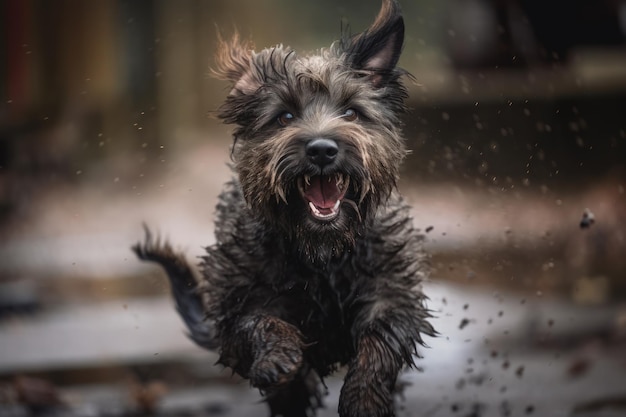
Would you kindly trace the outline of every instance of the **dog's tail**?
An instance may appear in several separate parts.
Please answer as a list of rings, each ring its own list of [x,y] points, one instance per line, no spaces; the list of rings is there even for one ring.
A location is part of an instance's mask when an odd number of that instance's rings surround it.
[[[198,289],[198,279],[182,254],[175,252],[167,241],[162,242],[158,236],[154,238],[148,227],[144,224],[145,234],[144,241],[135,245],[131,248],[140,259],[158,263],[164,268],[168,276],[176,308],[189,330],[188,336],[198,345],[207,349],[214,349],[218,346],[213,333],[213,327],[206,317],[202,296]]]

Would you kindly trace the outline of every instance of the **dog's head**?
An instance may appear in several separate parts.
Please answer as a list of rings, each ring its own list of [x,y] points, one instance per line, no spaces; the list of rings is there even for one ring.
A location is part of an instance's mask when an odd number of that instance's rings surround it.
[[[404,35],[404,23],[396,0],[384,0],[381,11],[371,27],[356,36],[343,36],[341,40],[313,55],[299,56],[291,49],[279,46],[256,52],[236,36],[230,42],[221,41],[216,74],[232,83],[232,90],[220,109],[219,117],[235,126],[233,156],[236,168],[247,203],[263,220],[283,229],[298,241],[305,252],[324,257],[349,245],[380,204],[386,200],[396,185],[400,163],[405,155],[404,143],[401,137],[399,115],[404,110],[403,101],[407,94],[400,79],[406,73],[396,67],[401,52]]]

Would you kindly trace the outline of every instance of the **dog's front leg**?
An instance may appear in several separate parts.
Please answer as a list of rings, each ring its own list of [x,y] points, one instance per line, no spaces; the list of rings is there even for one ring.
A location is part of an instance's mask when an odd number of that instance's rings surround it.
[[[248,378],[253,386],[262,389],[266,389],[282,385],[291,381],[301,368],[303,359],[302,352],[304,345],[300,331],[294,326],[272,315],[258,314],[240,317],[222,336],[222,348],[220,362],[225,365],[230,367],[243,377]]]
[[[344,417],[390,417],[395,416],[393,398],[393,392],[397,377],[402,365],[402,360],[382,338],[380,334],[366,332],[359,339],[356,357],[350,363],[341,392],[339,403],[339,416]]]

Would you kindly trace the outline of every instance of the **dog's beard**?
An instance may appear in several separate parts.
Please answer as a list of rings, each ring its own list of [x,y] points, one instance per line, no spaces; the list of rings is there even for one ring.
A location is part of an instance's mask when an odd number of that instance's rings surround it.
[[[295,177],[271,200],[253,210],[267,224],[286,238],[290,247],[305,261],[322,266],[353,247],[356,239],[364,229],[370,199],[360,199],[358,180],[343,173],[336,172],[328,175],[320,174],[311,176],[304,174]]]
[[[317,180],[325,181],[327,179],[323,177],[319,179],[313,178],[312,183],[308,190],[303,191],[299,189],[297,193],[291,193],[287,204],[282,207],[287,218],[280,225],[286,233],[293,247],[304,260],[322,266],[352,248],[358,235],[364,230],[363,217],[361,213],[362,207],[358,207],[346,190],[338,192],[341,198],[329,197],[321,206],[321,196],[313,195],[321,190],[310,191]]]

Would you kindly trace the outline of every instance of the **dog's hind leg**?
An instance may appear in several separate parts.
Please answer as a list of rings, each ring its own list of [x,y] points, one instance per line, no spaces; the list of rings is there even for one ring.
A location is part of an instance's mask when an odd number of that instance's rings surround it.
[[[176,308],[189,330],[189,337],[200,346],[211,350],[218,346],[213,333],[211,323],[207,320],[202,297],[198,290],[198,281],[192,269],[187,262],[183,254],[174,251],[170,244],[166,241],[162,242],[158,236],[155,239],[149,229],[145,227],[145,236],[144,241],[133,246],[132,249],[140,259],[157,263],[164,268],[168,276]]]

